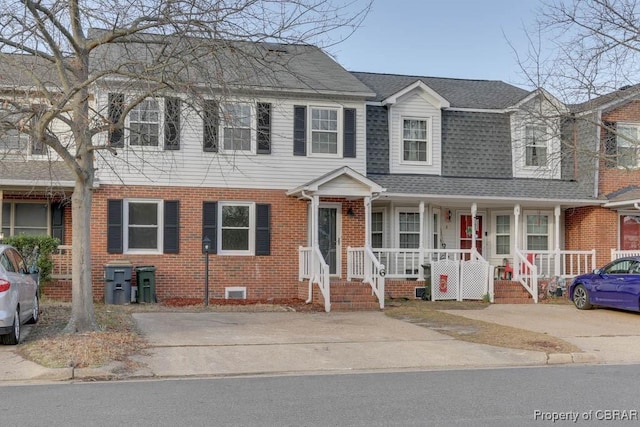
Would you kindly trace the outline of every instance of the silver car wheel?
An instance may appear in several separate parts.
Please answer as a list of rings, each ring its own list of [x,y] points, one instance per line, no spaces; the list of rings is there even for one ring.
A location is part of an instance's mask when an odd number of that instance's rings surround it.
[[[578,285],[574,291],[573,297],[573,301],[576,307],[581,310],[586,310],[591,308],[592,306],[589,300],[589,295],[587,289],[582,285]]]
[[[2,336],[2,340],[3,344],[12,345],[16,345],[19,343],[21,330],[19,309],[16,308],[14,315],[13,328],[11,332],[7,334]]]
[[[39,319],[39,299],[37,293],[34,297],[33,303],[32,316],[29,322],[27,323],[33,324],[37,323]]]

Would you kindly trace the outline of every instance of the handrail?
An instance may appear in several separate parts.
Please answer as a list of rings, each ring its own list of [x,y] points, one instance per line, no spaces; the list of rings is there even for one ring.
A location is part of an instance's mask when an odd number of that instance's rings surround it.
[[[366,246],[364,249],[366,260],[364,264],[365,267],[364,282],[370,284],[373,293],[378,299],[381,310],[384,309],[385,283],[385,275],[386,273],[385,266],[378,260],[370,247]]]
[[[329,267],[318,247],[299,247],[299,281],[308,279],[309,286],[307,303],[312,302],[313,288],[313,283],[317,284],[320,290],[324,300],[325,312],[330,312],[330,272]]]
[[[535,303],[538,303],[538,279],[537,266],[533,263],[529,261],[524,253],[517,249],[515,249],[515,254],[517,270],[514,273],[514,279],[519,282],[531,295]]]

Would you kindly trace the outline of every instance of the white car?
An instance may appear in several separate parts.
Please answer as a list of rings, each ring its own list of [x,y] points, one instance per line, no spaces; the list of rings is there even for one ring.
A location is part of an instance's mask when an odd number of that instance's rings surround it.
[[[11,246],[0,244],[0,337],[3,344],[15,345],[19,343],[22,323],[36,323],[39,318],[38,284],[34,278],[29,272],[24,260],[18,251]]]

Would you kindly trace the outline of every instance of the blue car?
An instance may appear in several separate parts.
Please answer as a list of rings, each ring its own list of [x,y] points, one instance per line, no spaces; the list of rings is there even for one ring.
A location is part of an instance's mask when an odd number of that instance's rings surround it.
[[[591,273],[575,277],[569,288],[569,296],[578,309],[586,310],[596,306],[614,308],[633,311],[640,311],[640,257],[625,257],[613,261],[602,268],[595,270]]]

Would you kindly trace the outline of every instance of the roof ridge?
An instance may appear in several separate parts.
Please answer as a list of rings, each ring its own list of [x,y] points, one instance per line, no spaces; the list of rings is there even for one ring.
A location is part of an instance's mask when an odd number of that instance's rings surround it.
[[[418,79],[427,78],[432,79],[453,80],[468,81],[491,82],[497,82],[507,84],[513,86],[509,83],[505,82],[502,80],[480,79],[475,79],[452,77],[426,76],[421,76],[409,74],[383,73],[377,72],[359,71],[355,71],[349,70],[349,72],[353,73],[374,75],[415,78]]]

